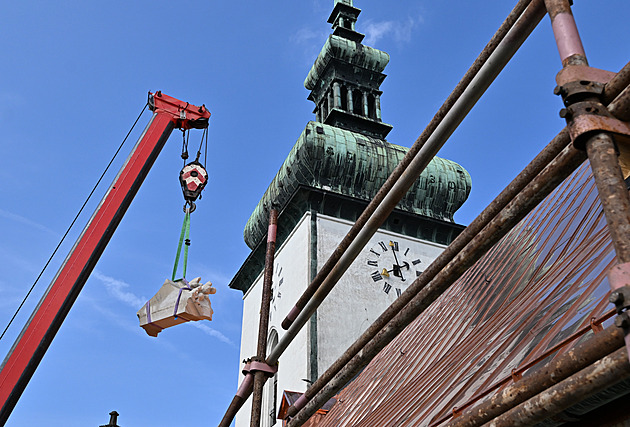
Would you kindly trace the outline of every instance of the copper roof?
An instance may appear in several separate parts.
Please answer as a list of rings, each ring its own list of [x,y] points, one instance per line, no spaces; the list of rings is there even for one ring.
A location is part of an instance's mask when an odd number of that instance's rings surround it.
[[[317,426],[417,426],[438,425],[435,420],[448,419],[454,407],[461,407],[472,397],[509,375],[511,371],[535,359],[578,329],[589,325],[591,318],[601,316],[608,308],[607,294],[609,287],[605,273],[615,262],[615,256],[593,182],[587,165],[583,165],[481,259],[374,359],[356,379],[340,393],[338,402]],[[575,341],[555,353],[567,351]]]

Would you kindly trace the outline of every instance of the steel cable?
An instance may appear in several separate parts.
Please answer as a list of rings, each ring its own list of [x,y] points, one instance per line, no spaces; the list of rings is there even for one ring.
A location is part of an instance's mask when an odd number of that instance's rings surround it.
[[[112,164],[127,140],[148,105],[148,102],[143,108],[127,134],[109,162],[93,188],[89,194],[68,228],[57,245],[36,279],[5,328],[0,336],[0,341],[2,339],[25,303],[49,265],[72,228],[78,219],[87,204],[100,184],[102,180]]]

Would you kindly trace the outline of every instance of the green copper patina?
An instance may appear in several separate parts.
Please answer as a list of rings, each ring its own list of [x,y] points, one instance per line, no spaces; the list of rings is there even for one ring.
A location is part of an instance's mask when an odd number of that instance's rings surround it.
[[[393,127],[381,120],[380,86],[386,76],[383,72],[389,61],[388,53],[361,44],[364,35],[354,29],[361,10],[353,6],[352,0],[335,0],[333,10],[328,20],[333,29],[333,34],[329,36],[303,84],[310,92],[307,99],[314,102],[316,120],[309,122],[253,212],[245,227],[244,238],[252,252],[228,286],[246,292],[263,270],[265,257],[265,239],[269,210],[273,207],[280,211],[277,233],[277,248],[282,244],[305,214],[330,216],[350,221],[357,219],[407,152],[407,148],[389,143],[384,139]],[[380,228],[407,236],[447,245],[465,228],[454,222],[453,215],[466,199],[471,189],[471,177],[458,163],[435,157]]]
[[[382,73],[389,62],[390,56],[385,52],[339,36],[332,34],[327,40],[305,80],[304,85],[307,89],[312,90],[316,89],[319,85],[323,86],[326,82],[324,78],[326,69],[332,60],[341,61],[354,66],[377,73]]]
[[[245,226],[244,239],[252,250],[266,234],[269,210],[273,205],[282,210],[300,188],[311,188],[367,202],[371,200],[409,149],[388,142],[320,123],[309,122],[265,193]],[[442,221],[452,222],[455,211],[464,203],[471,189],[471,177],[458,163],[435,157],[396,208],[402,211]]]

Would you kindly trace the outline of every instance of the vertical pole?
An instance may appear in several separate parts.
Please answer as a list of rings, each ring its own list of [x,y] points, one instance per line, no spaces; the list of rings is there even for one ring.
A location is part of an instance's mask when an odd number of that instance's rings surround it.
[[[353,94],[353,92],[352,87],[348,87],[348,92],[347,103],[348,101],[347,107],[347,111],[351,113],[354,113]]]
[[[271,288],[273,277],[273,264],[274,260],[278,214],[277,210],[272,208],[269,215],[269,221],[264,275],[258,336],[257,357],[257,361],[264,362],[266,357],[266,353],[271,292]],[[266,380],[265,373],[261,371],[256,371],[254,375],[253,396],[252,408],[250,424],[251,427],[259,427],[260,423],[263,386]]]
[[[367,92],[363,92],[362,95],[363,110],[363,114],[365,117],[369,117],[368,104],[368,97]]]
[[[333,85],[334,99],[334,107],[339,109],[343,109],[341,101],[341,88],[339,83],[334,81]]]
[[[585,146],[602,206],[617,258],[618,265],[614,268],[630,271],[630,214],[630,199],[621,168],[619,164],[617,148],[609,132],[596,132],[591,135],[585,135],[586,141]],[[562,62],[564,68],[571,65],[589,66],[570,7],[569,0],[545,0],[545,5],[551,19],[552,27]],[[627,351],[630,357],[630,324],[627,311],[628,303],[623,301],[623,294],[630,296],[630,281],[627,274],[619,276],[612,269],[609,275],[611,288],[617,296],[617,300],[611,299],[616,304],[619,315],[616,324],[624,330]],[[598,98],[594,96],[585,100],[600,102]]]

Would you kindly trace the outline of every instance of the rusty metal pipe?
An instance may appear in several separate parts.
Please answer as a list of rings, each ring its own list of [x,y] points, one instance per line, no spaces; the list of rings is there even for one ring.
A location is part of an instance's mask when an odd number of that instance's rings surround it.
[[[278,211],[272,208],[269,214],[269,218],[266,253],[260,315],[257,348],[257,354],[256,361],[264,361],[266,357],[270,304],[272,294],[271,289],[273,278],[273,267],[275,251],[277,228]],[[262,402],[263,387],[267,379],[267,375],[261,371],[256,371],[254,375],[253,394],[252,408],[250,422],[250,427],[259,427],[260,423]]]
[[[369,240],[382,224],[397,204],[437,152],[443,145],[492,82],[544,16],[544,10],[541,0],[534,0],[511,29],[474,78],[464,92],[420,149],[407,168],[396,182],[345,252],[297,317],[289,329],[269,356],[268,363],[275,363],[301,328],[305,324]]]
[[[602,103],[607,105],[613,101],[630,83],[630,61],[605,85],[602,97]],[[619,119],[627,122],[630,118],[623,118],[618,115],[617,116]]]
[[[451,420],[445,427],[470,427],[479,426],[495,418],[523,402],[610,354],[624,345],[623,335],[618,328],[611,326],[600,332],[549,362],[541,368],[531,373],[527,374],[521,379],[502,390],[489,399],[474,407],[466,410],[458,417]]]
[[[570,143],[569,132],[565,129],[556,136],[489,205],[434,261],[412,285],[383,312],[375,322],[349,347],[347,351],[328,368],[305,392],[302,399],[288,409],[288,416],[294,416],[311,399],[384,327],[411,299],[418,292],[450,262],[456,254],[468,244],[507,204],[511,200],[546,166]],[[609,109],[615,115],[619,113],[619,109],[614,106],[623,103],[624,94],[628,89],[617,97]],[[613,94],[618,95],[619,86],[615,86]],[[630,98],[626,93],[625,97]]]
[[[588,137],[585,145],[592,171],[611,237],[617,256],[618,264],[628,263],[630,259],[630,198],[618,158],[618,150],[607,127],[604,126],[583,134],[578,142]],[[545,5],[551,18],[555,38],[561,56],[564,69],[571,65],[589,65],[583,49],[579,50],[576,40],[579,41],[579,35],[570,8],[569,0],[545,0]],[[584,100],[592,105],[592,109],[599,110],[600,97],[593,94]],[[630,355],[630,327],[625,326],[626,338],[628,355]],[[618,307],[620,327],[624,324],[622,316],[627,315]],[[570,120],[587,117],[586,113],[582,113],[577,117]],[[629,283],[624,286],[630,288]]]
[[[570,143],[569,133],[563,129],[524,169],[445,250],[434,260],[418,279],[413,282],[408,289],[395,300],[379,317],[348,349],[340,358],[336,361],[308,388],[304,394],[305,398],[310,399],[378,333],[412,298],[416,294],[452,260],[454,256],[468,244],[507,204],[511,200]],[[288,409],[289,416],[293,416],[301,408],[293,406]]]
[[[252,392],[254,379],[252,373],[247,373],[232,401],[229,406],[223,418],[217,427],[230,427],[231,424],[237,413],[243,405]]]
[[[595,135],[587,141],[586,148],[601,202],[616,253],[618,263],[630,262],[630,200],[627,189],[619,164],[615,145],[610,135],[602,132]]]
[[[439,272],[431,282],[426,286],[366,345],[320,391],[289,423],[287,427],[294,427],[302,424],[356,375],[388,344],[407,326],[444,292],[471,266],[489,249],[506,234],[528,213],[585,160],[585,154],[569,145],[486,226],[481,232],[477,234],[465,248],[457,254],[449,264]]]
[[[625,349],[621,348],[568,378],[553,386],[488,423],[483,427],[513,427],[534,425],[566,409],[574,404],[599,392],[625,379],[630,377],[630,364]]]
[[[323,281],[328,275],[358,233],[365,225],[368,219],[373,213],[402,173],[407,168],[422,146],[444,118],[452,107],[461,96],[474,78],[503,40],[516,21],[526,9],[535,11],[543,9],[541,0],[533,0],[534,4],[530,6],[531,0],[520,0],[505,21],[494,35],[430,122],[371,202],[333,253],[296,304],[296,306],[282,324],[283,328],[288,329]],[[292,336],[284,342],[282,347],[278,344],[266,360],[268,364],[277,363],[279,357],[300,329],[292,331]],[[243,402],[237,407],[233,402],[219,427],[228,427]],[[251,394],[251,389],[244,388],[242,392],[245,399]],[[234,400],[238,400],[236,395]],[[532,29],[526,34],[531,33]]]
[[[544,0],[546,8],[549,14],[551,21],[554,35],[563,66],[572,65],[588,65],[585,53],[570,6],[569,0]]]
[[[287,330],[329,274],[355,238],[365,226],[368,220],[419,151],[422,146],[444,118],[497,47],[503,40],[508,32],[533,0],[520,0],[476,59],[422,133],[380,189],[350,230],[300,297],[293,308],[282,322],[282,327]],[[536,0],[541,6],[543,0]]]

